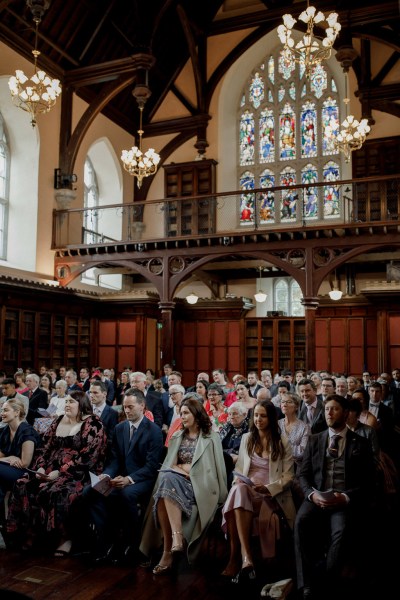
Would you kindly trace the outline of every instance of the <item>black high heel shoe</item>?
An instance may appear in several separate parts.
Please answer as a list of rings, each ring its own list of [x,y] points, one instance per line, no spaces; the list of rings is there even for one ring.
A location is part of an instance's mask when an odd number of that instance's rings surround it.
[[[239,574],[239,579],[243,579],[254,580],[256,577],[254,566],[250,559],[246,556],[244,556],[241,570]]]

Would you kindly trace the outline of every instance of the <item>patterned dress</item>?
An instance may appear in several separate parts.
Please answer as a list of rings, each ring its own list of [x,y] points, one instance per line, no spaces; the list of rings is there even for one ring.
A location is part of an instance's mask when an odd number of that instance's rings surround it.
[[[90,415],[83,423],[80,430],[74,435],[63,437],[55,435],[58,425],[63,416],[56,420],[45,433],[43,447],[38,450],[32,464],[32,469],[44,468],[46,474],[59,469],[59,476],[53,481],[44,482],[34,477],[21,479],[16,483],[10,500],[7,521],[7,531],[10,536],[17,536],[23,531],[25,539],[20,542],[31,544],[39,534],[52,534],[55,543],[66,534],[66,521],[70,505],[81,494],[83,489],[90,481],[89,470],[98,474],[102,472],[106,449],[106,435],[100,419]]]

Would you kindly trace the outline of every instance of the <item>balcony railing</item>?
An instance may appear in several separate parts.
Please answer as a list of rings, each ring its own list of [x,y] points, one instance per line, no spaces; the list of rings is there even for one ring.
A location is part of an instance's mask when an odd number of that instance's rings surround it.
[[[400,213],[400,175],[319,183],[297,186],[268,188],[219,193],[210,196],[185,197],[121,204],[103,204],[93,208],[77,208],[53,211],[53,249],[135,242],[140,240],[158,242],[164,240],[221,236],[265,231],[306,230],[310,228],[336,228],[341,224],[380,222],[384,223],[398,221]],[[95,230],[84,228],[86,223],[96,223]]]

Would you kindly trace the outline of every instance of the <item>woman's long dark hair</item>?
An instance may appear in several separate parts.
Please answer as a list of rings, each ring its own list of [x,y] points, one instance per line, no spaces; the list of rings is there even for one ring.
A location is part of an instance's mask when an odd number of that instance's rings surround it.
[[[207,435],[211,432],[212,424],[210,418],[204,408],[201,402],[192,398],[188,398],[181,403],[180,410],[184,406],[186,406],[194,417],[195,421],[203,435]]]
[[[70,392],[69,396],[79,404],[78,415],[78,421],[82,421],[84,416],[93,414],[93,408],[89,398],[86,393],[80,390],[75,390]]]
[[[268,419],[268,425],[266,433],[269,448],[271,455],[271,459],[275,461],[280,457],[283,457],[284,449],[281,440],[281,435],[278,423],[276,408],[275,407],[270,400],[263,400],[256,403],[254,407],[249,430],[250,434],[247,441],[247,451],[250,456],[254,452],[260,456],[263,450],[260,439],[259,432],[254,423],[254,412],[257,407],[261,407],[265,409]]]

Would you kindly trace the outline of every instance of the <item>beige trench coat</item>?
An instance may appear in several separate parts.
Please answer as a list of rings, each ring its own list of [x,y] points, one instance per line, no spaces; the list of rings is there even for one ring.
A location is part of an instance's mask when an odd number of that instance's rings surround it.
[[[212,432],[208,435],[200,435],[196,447],[190,471],[190,478],[193,488],[196,504],[193,508],[193,513],[189,520],[183,519],[183,532],[188,544],[188,563],[194,562],[201,548],[201,543],[208,526],[212,521],[218,507],[223,504],[227,496],[227,478],[221,442],[218,433]],[[150,557],[154,550],[158,549],[162,542],[161,530],[156,526],[153,514],[153,507],[154,501],[152,497],[145,515],[140,549],[143,554]],[[183,431],[174,433],[169,443],[168,452],[163,464],[163,468],[167,468],[177,463],[177,455],[181,442]],[[158,479],[152,494],[158,489]]]

